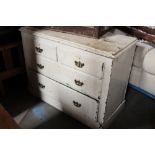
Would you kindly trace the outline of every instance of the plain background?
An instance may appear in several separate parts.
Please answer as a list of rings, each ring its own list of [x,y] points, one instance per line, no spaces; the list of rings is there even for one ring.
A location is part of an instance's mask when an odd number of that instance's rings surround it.
[[[107,26],[155,26],[155,16],[154,18],[155,1],[151,0],[136,0],[106,0],[108,1],[100,0],[42,0],[1,0],[0,5],[0,25],[3,26],[53,26],[100,26],[100,25]],[[154,154],[154,150],[155,130],[129,130],[124,130],[0,130],[0,154],[5,155],[43,155],[65,155],[103,155],[133,155],[137,154],[140,155],[147,154],[149,155]]]

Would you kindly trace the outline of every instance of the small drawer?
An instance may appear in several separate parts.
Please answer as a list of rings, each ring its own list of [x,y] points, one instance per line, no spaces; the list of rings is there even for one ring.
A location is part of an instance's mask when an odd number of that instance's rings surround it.
[[[93,123],[97,121],[97,115],[98,105],[97,101],[94,100],[71,89],[50,79],[38,73],[36,73],[32,71],[30,71],[31,76],[30,77],[30,82],[33,81],[34,76],[36,79],[37,77],[38,82],[43,84],[44,85],[48,85],[47,89],[39,89],[41,88],[33,83],[33,87],[30,89],[32,89],[37,92],[38,96],[46,102],[64,112],[75,118],[80,121],[88,125]],[[51,100],[53,100],[57,101],[57,102],[56,106],[53,101]]]
[[[49,40],[37,37],[34,37],[34,49],[35,53],[46,57],[49,59],[56,61],[57,61],[57,55],[56,51],[57,53],[57,48],[56,43]]]
[[[57,51],[58,49],[58,59],[60,63],[64,64],[73,68],[89,74],[96,77],[101,79],[103,77],[104,71],[104,66],[106,61],[105,59],[107,58],[91,53],[75,48],[63,45],[59,45]]]

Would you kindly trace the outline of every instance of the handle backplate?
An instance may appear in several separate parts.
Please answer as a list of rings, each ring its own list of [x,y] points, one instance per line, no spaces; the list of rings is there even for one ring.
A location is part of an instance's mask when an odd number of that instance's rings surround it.
[[[38,83],[39,87],[41,88],[45,88],[45,85],[44,85],[40,83]]]
[[[80,68],[84,67],[84,63],[83,63],[79,61],[74,61],[75,65]]]
[[[73,101],[74,106],[78,107],[79,109],[81,106],[81,104],[75,101]]]
[[[44,69],[44,66],[40,64],[37,64],[37,67],[40,69]]]
[[[75,79],[74,81],[77,86],[83,86],[85,84],[79,80],[77,80]]]
[[[44,50],[39,47],[35,47],[35,49],[38,53],[42,53],[43,51]]]

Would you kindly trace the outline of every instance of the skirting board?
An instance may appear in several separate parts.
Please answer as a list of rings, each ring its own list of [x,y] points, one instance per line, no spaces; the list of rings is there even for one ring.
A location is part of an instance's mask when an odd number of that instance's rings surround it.
[[[101,128],[106,129],[108,129],[110,125],[119,113],[123,110],[125,102],[125,99],[117,108],[113,113],[109,119],[104,123],[103,124],[101,127]]]
[[[144,95],[149,97],[155,100],[155,95],[153,95],[150,93],[134,85],[130,83],[129,82],[128,86],[141,93],[144,94]]]

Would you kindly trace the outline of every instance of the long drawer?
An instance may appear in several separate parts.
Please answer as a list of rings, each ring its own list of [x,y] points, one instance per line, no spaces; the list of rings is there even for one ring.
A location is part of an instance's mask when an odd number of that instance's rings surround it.
[[[31,89],[33,89],[33,91],[37,92],[37,96],[38,94],[42,99],[43,100],[47,102],[53,106],[66,113],[83,122],[84,123],[89,124],[97,121],[97,117],[98,105],[97,101],[79,93],[69,88],[50,79],[38,73],[32,72],[34,71],[29,70],[28,75],[30,86]],[[53,99],[54,101],[55,99],[56,103],[52,102]]]
[[[57,49],[58,53],[58,58],[59,62],[65,65],[69,66],[73,68],[89,74],[96,77],[101,79],[103,77],[104,71],[104,66],[106,62],[106,58],[95,54],[84,51],[83,50],[68,46],[64,45],[59,45]]]
[[[59,82],[64,84],[65,85],[83,93],[87,95],[93,97],[91,98],[99,99],[101,92],[102,80],[100,80],[94,77],[79,71],[77,71],[69,67],[65,66],[53,61],[50,61],[50,60],[38,55],[36,55],[35,59],[33,62],[29,67],[38,72]]]

